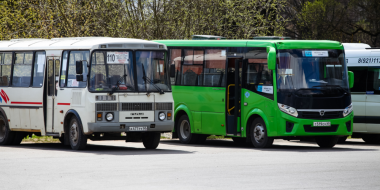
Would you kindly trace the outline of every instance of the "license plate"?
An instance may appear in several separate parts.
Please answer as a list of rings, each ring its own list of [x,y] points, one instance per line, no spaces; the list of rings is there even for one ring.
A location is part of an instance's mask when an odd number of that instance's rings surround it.
[[[131,126],[130,128],[129,126],[129,131],[147,131],[147,126],[143,126],[135,127]]]
[[[331,122],[313,122],[313,126],[316,127],[327,127],[331,126]]]

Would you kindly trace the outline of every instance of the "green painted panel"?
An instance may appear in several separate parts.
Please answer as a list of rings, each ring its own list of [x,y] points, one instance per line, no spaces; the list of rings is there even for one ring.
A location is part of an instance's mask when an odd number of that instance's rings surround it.
[[[225,120],[225,115],[226,114],[222,113],[203,112],[202,113],[202,134],[224,135],[226,135],[226,130],[225,125],[226,127]]]
[[[191,126],[195,129],[193,131],[196,133],[201,133],[202,131],[202,112],[198,112],[192,111],[193,119],[193,126]]]

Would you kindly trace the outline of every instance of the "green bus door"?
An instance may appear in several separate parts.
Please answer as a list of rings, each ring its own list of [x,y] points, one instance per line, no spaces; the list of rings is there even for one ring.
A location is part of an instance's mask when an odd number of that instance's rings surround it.
[[[227,99],[226,107],[227,111],[226,115],[227,125],[226,130],[227,135],[237,135],[240,131],[241,100],[241,79],[242,65],[243,59],[241,58],[228,58],[228,62],[227,85],[226,95]]]

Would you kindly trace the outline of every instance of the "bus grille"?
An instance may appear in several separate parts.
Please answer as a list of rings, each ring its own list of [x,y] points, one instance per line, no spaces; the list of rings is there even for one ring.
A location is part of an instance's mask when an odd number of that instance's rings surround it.
[[[153,103],[122,103],[122,111],[152,111],[153,109]]]
[[[327,119],[342,118],[343,116],[343,112],[341,111],[339,111],[325,112],[323,116],[321,116],[319,112],[299,111],[299,118],[312,119]]]
[[[96,104],[96,110],[99,111],[117,111],[117,103],[100,103]]]
[[[336,132],[339,126],[340,125],[332,125],[329,127],[314,127],[310,125],[305,125],[303,126],[306,133],[307,132]]]
[[[156,110],[172,110],[172,103],[156,103]]]

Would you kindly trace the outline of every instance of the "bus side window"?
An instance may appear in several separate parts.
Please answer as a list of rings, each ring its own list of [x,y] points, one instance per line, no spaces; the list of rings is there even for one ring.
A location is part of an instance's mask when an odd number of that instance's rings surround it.
[[[182,76],[181,85],[190,86],[201,86],[202,84],[202,79],[201,75],[203,71],[204,54],[204,50],[192,50],[186,49],[185,51],[184,64],[182,67]]]
[[[224,49],[206,49],[205,60],[205,67],[203,75],[203,86],[206,86],[221,87],[225,86],[225,80],[226,54],[226,50]]]
[[[87,83],[86,78],[87,80],[87,72],[88,74],[87,67],[88,69],[87,65],[83,64],[83,75],[84,81],[79,81],[79,83],[76,79],[76,61],[78,61],[83,60],[88,62],[89,60],[89,52],[87,51],[71,51],[69,57],[68,71],[67,80],[67,87],[78,88],[85,88]]]
[[[66,80],[67,68],[68,52],[69,51],[64,51],[62,58],[62,66],[61,71],[60,82],[60,86],[61,88],[66,86]]]
[[[367,87],[367,93],[372,92],[374,93],[372,94],[380,94],[380,68],[374,68],[369,67],[368,70]]]
[[[46,57],[45,52],[36,52],[35,54],[34,65],[33,82],[32,86],[35,87],[42,87],[43,83],[44,71],[45,65],[45,61]]]
[[[27,52],[23,53],[16,53],[14,64],[12,79],[12,86],[23,87],[29,87],[31,83],[31,74],[33,59],[33,53],[31,52]]]
[[[181,73],[181,67],[182,53],[181,49],[171,49],[170,52],[170,59],[169,64],[174,65],[175,65],[175,80],[171,79],[171,84],[174,85],[172,84],[180,85]]]
[[[0,53],[0,86],[9,86],[11,71],[12,57],[12,53]]]

